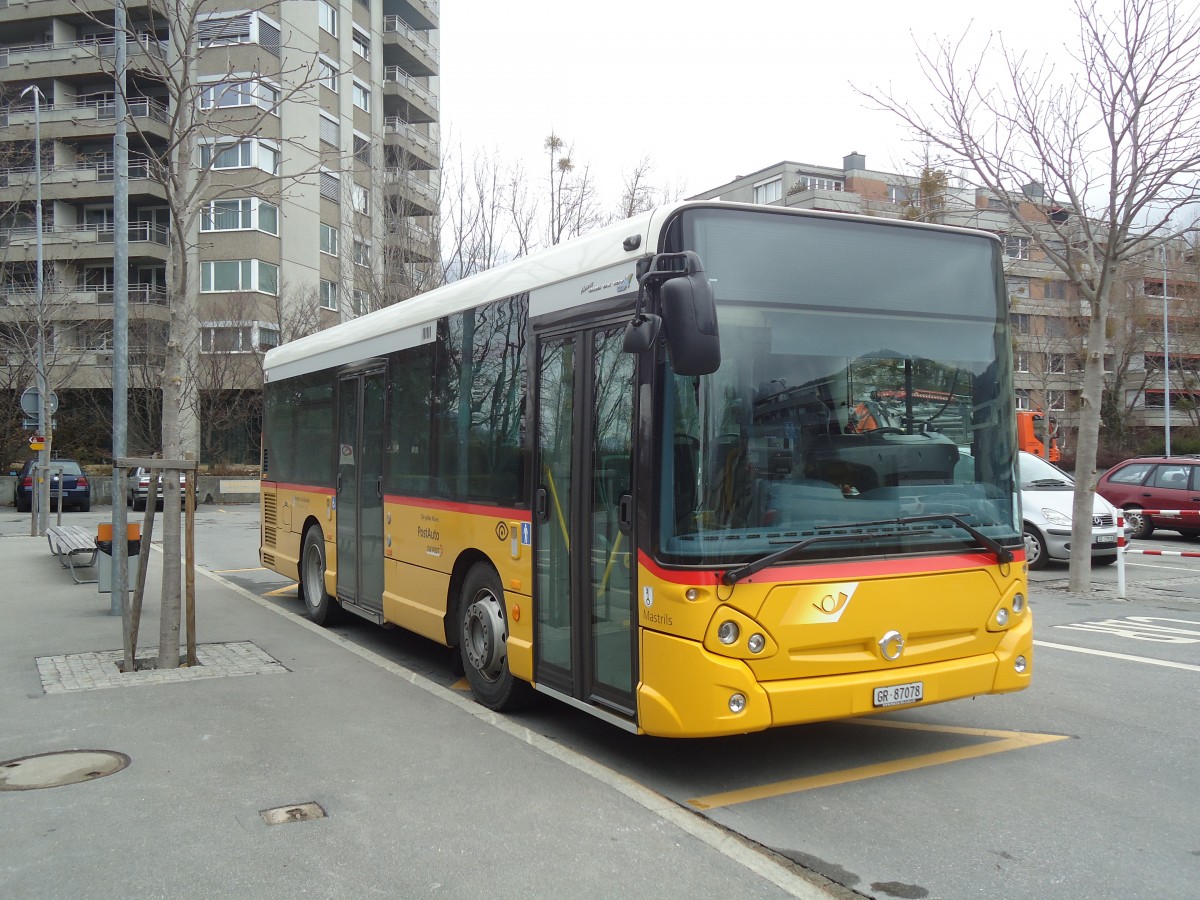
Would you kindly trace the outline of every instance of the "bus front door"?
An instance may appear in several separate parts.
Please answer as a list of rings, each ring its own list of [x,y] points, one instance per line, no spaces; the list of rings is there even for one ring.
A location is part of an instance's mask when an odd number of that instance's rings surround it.
[[[636,655],[635,550],[632,538],[635,357],[622,351],[623,327],[575,330],[544,335],[538,341],[536,501],[534,516],[535,596],[535,679],[540,686],[628,719],[635,718]]]
[[[337,566],[336,571],[338,601],[355,608],[382,622],[383,562],[383,452],[386,442],[384,417],[386,382],[384,370],[376,369],[344,374],[340,378],[338,398],[339,448],[336,501]]]

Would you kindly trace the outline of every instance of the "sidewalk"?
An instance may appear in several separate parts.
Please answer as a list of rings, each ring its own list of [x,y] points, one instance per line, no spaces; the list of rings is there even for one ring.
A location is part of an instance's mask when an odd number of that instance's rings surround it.
[[[688,811],[460,696],[199,570],[196,582],[203,665],[182,672],[116,674],[122,644],[120,618],[109,615],[110,598],[91,585],[78,585],[50,554],[45,537],[0,536],[4,616],[0,637],[0,761],[68,750],[112,751],[129,756],[128,767],[87,782],[0,793],[0,896],[7,898],[203,898],[382,897],[514,898],[567,897],[837,897]],[[317,803],[325,817],[268,825],[261,811]],[[157,644],[156,602],[148,602],[140,640],[142,654]]]

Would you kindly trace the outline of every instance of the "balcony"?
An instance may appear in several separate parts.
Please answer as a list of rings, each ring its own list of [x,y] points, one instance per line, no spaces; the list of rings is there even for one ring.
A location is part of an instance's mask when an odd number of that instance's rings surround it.
[[[85,161],[73,166],[42,166],[42,199],[80,202],[112,198],[115,164],[111,158],[106,157],[97,160]],[[0,204],[34,199],[37,171],[33,167],[0,169]],[[129,160],[129,189],[131,198],[142,198],[165,201],[165,189],[151,177],[149,159],[134,157]]]
[[[106,259],[112,257],[115,231],[111,224],[101,225],[86,224],[69,226],[42,226],[42,251],[44,260]],[[166,227],[149,222],[131,222],[128,227],[130,261],[148,260],[165,263],[167,257],[168,231]],[[36,227],[14,227],[0,230],[0,250],[7,251],[9,262],[36,262],[37,236]]]
[[[412,75],[425,77],[438,75],[439,56],[437,48],[431,43],[422,31],[416,29],[396,15],[384,16],[383,39],[382,44],[385,64],[393,64],[403,68]]]
[[[419,216],[430,216],[438,214],[438,187],[418,178],[408,169],[390,167],[383,170],[384,193],[402,198],[406,215]]]
[[[384,141],[390,147],[398,148],[411,159],[413,164],[408,168],[438,168],[440,164],[438,142],[433,138],[422,133],[398,116],[391,116],[384,119]]]
[[[408,73],[396,66],[387,66],[384,70],[383,92],[386,115],[396,115],[411,123],[429,123],[438,121],[439,96],[427,87],[419,83]]]
[[[0,27],[10,23],[22,22],[31,18],[57,18],[77,16],[81,13],[91,15],[112,14],[113,0],[0,0]],[[149,0],[128,0],[127,7],[130,13],[148,9],[150,5]],[[419,6],[422,0],[413,0]]]
[[[103,136],[115,132],[115,103],[109,100],[55,103],[42,105],[39,113],[42,140]],[[168,139],[169,115],[167,107],[155,100],[147,98],[130,98],[127,105],[130,118],[136,120],[140,133]],[[31,103],[0,110],[0,128],[9,128],[7,139],[29,140],[33,138],[34,122],[34,109]],[[22,133],[15,132],[22,125],[27,130]]]
[[[0,47],[0,72],[6,77],[32,81],[78,77],[93,80],[97,75],[110,73],[117,47],[115,37],[108,36],[69,42]],[[132,71],[152,69],[165,65],[167,45],[147,35],[136,39],[126,37],[127,62]]]
[[[386,236],[387,246],[386,251],[392,259],[403,262],[428,262],[433,259],[434,247],[434,236],[431,230],[415,224],[410,220],[401,219],[389,224]]]
[[[114,302],[114,294],[110,287],[80,286],[65,292],[57,287],[45,287],[45,297],[52,297],[55,304],[68,303],[96,305],[100,307],[111,306]],[[152,284],[129,284],[128,289],[128,301],[131,306],[168,308],[169,304],[165,290]],[[0,306],[32,306],[36,304],[36,290],[23,283],[19,285],[7,285],[0,289]]]

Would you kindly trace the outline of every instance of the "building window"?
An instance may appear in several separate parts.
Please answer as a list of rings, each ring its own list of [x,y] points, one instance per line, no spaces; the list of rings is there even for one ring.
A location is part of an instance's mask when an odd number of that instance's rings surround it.
[[[755,185],[753,190],[754,202],[758,204],[766,204],[776,202],[780,200],[782,196],[782,177],[777,178]]]
[[[338,231],[336,227],[321,222],[320,227],[320,251],[326,254],[336,256],[338,253]]]
[[[213,109],[257,106],[269,111],[275,111],[280,101],[280,91],[268,82],[255,78],[242,78],[235,80],[225,81],[211,85],[202,91],[200,101],[201,108],[207,110]]]
[[[1021,410],[1030,410],[1033,408],[1030,400],[1029,391],[1022,389],[1015,390],[1016,409]]]
[[[1005,254],[1008,258],[1024,260],[1030,260],[1030,238],[1025,236],[1005,234],[1003,237]]]
[[[275,295],[278,289],[278,266],[255,259],[246,260],[217,260],[201,262],[201,291],[208,293],[257,291],[268,294]]]
[[[335,63],[324,56],[319,56],[317,62],[317,72],[318,82],[332,92],[337,93],[339,89],[338,83],[339,79],[339,70]]]
[[[200,48],[252,42],[252,15],[247,12],[231,16],[211,17],[196,23],[197,44]]]
[[[319,137],[320,141],[335,147],[340,147],[340,126],[337,120],[322,113],[319,118]]]
[[[323,0],[318,0],[318,23],[320,27],[334,37],[338,37],[338,11],[328,3]]]
[[[357,212],[365,215],[369,215],[369,195],[367,189],[357,184],[352,184],[352,201],[353,209]]]
[[[354,310],[355,315],[363,315],[369,310],[369,295],[368,291],[361,289],[355,289],[353,293],[355,307]]]
[[[1051,374],[1066,374],[1066,354],[1060,354],[1052,353],[1047,355],[1047,372]]]
[[[371,248],[369,243],[355,240],[354,243],[353,253],[355,265],[370,267],[370,252]]]
[[[340,180],[339,176],[333,173],[322,171],[320,174],[320,185],[319,183],[320,196],[324,199],[330,200],[336,203],[340,203]]]
[[[353,51],[356,55],[365,60],[369,60],[370,56],[370,38],[368,34],[360,29],[356,26],[353,27],[352,40]]]
[[[370,112],[370,91],[367,85],[355,80],[353,87],[352,97],[354,106],[359,108],[366,112]]]
[[[213,200],[202,208],[200,229],[204,232],[236,230],[258,230],[274,235],[278,235],[278,208],[272,204],[253,198]]]
[[[212,144],[206,143],[200,145],[201,166],[218,170],[248,168],[258,168],[270,174],[276,174],[278,166],[279,153],[276,148],[260,140],[248,139],[232,143],[224,142]]]
[[[1052,411],[1066,411],[1066,392],[1057,390],[1049,390],[1046,392],[1047,408]]]
[[[919,202],[919,190],[916,186],[900,185],[888,185],[889,198],[889,202],[898,204]]]
[[[840,191],[844,190],[844,183],[840,180],[831,178],[805,175],[798,176],[795,186],[791,189],[794,193],[806,190],[817,190]]]
[[[369,165],[371,161],[371,144],[370,139],[355,132],[353,139],[354,155],[359,162]]]
[[[1025,299],[1030,297],[1030,279],[1023,277],[1009,277],[1005,279],[1007,292],[1010,299],[1017,298]]]
[[[1018,351],[1014,353],[1014,367],[1016,372],[1023,373],[1028,373],[1030,370],[1029,363],[1030,353]]]
[[[1044,299],[1061,300],[1066,300],[1066,290],[1067,282],[1064,280],[1051,280],[1049,279],[1044,281]]]
[[[1030,328],[1031,318],[1029,313],[1010,313],[1010,321],[1013,332],[1017,334],[1027,335],[1030,334]]]
[[[278,327],[259,322],[237,323],[210,322],[201,325],[201,351],[207,353],[236,353],[263,352],[280,344],[280,336]]]
[[[320,305],[324,308],[334,310],[338,309],[337,297],[338,291],[338,287],[335,282],[322,279],[319,285],[319,295]]]

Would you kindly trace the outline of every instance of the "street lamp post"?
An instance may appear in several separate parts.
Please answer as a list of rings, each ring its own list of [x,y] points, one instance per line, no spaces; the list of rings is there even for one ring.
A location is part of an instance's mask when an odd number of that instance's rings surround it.
[[[40,105],[44,95],[36,85],[30,85],[22,91],[20,96],[32,95],[34,115],[36,267],[35,283],[36,287],[35,301],[37,313],[36,356],[36,385],[39,397],[38,412],[38,435],[47,435],[47,425],[52,424],[47,418],[46,411],[50,402],[46,367],[44,289],[41,147],[40,136]],[[49,497],[48,469],[51,449],[50,442],[45,441],[39,453],[38,479],[36,479],[37,515],[31,518],[31,536],[41,533],[44,529]]]
[[[1163,354],[1164,376],[1164,432],[1165,454],[1168,458],[1171,454],[1171,407],[1169,361],[1168,295],[1168,275],[1167,271],[1168,245],[1164,242],[1163,247]]]

